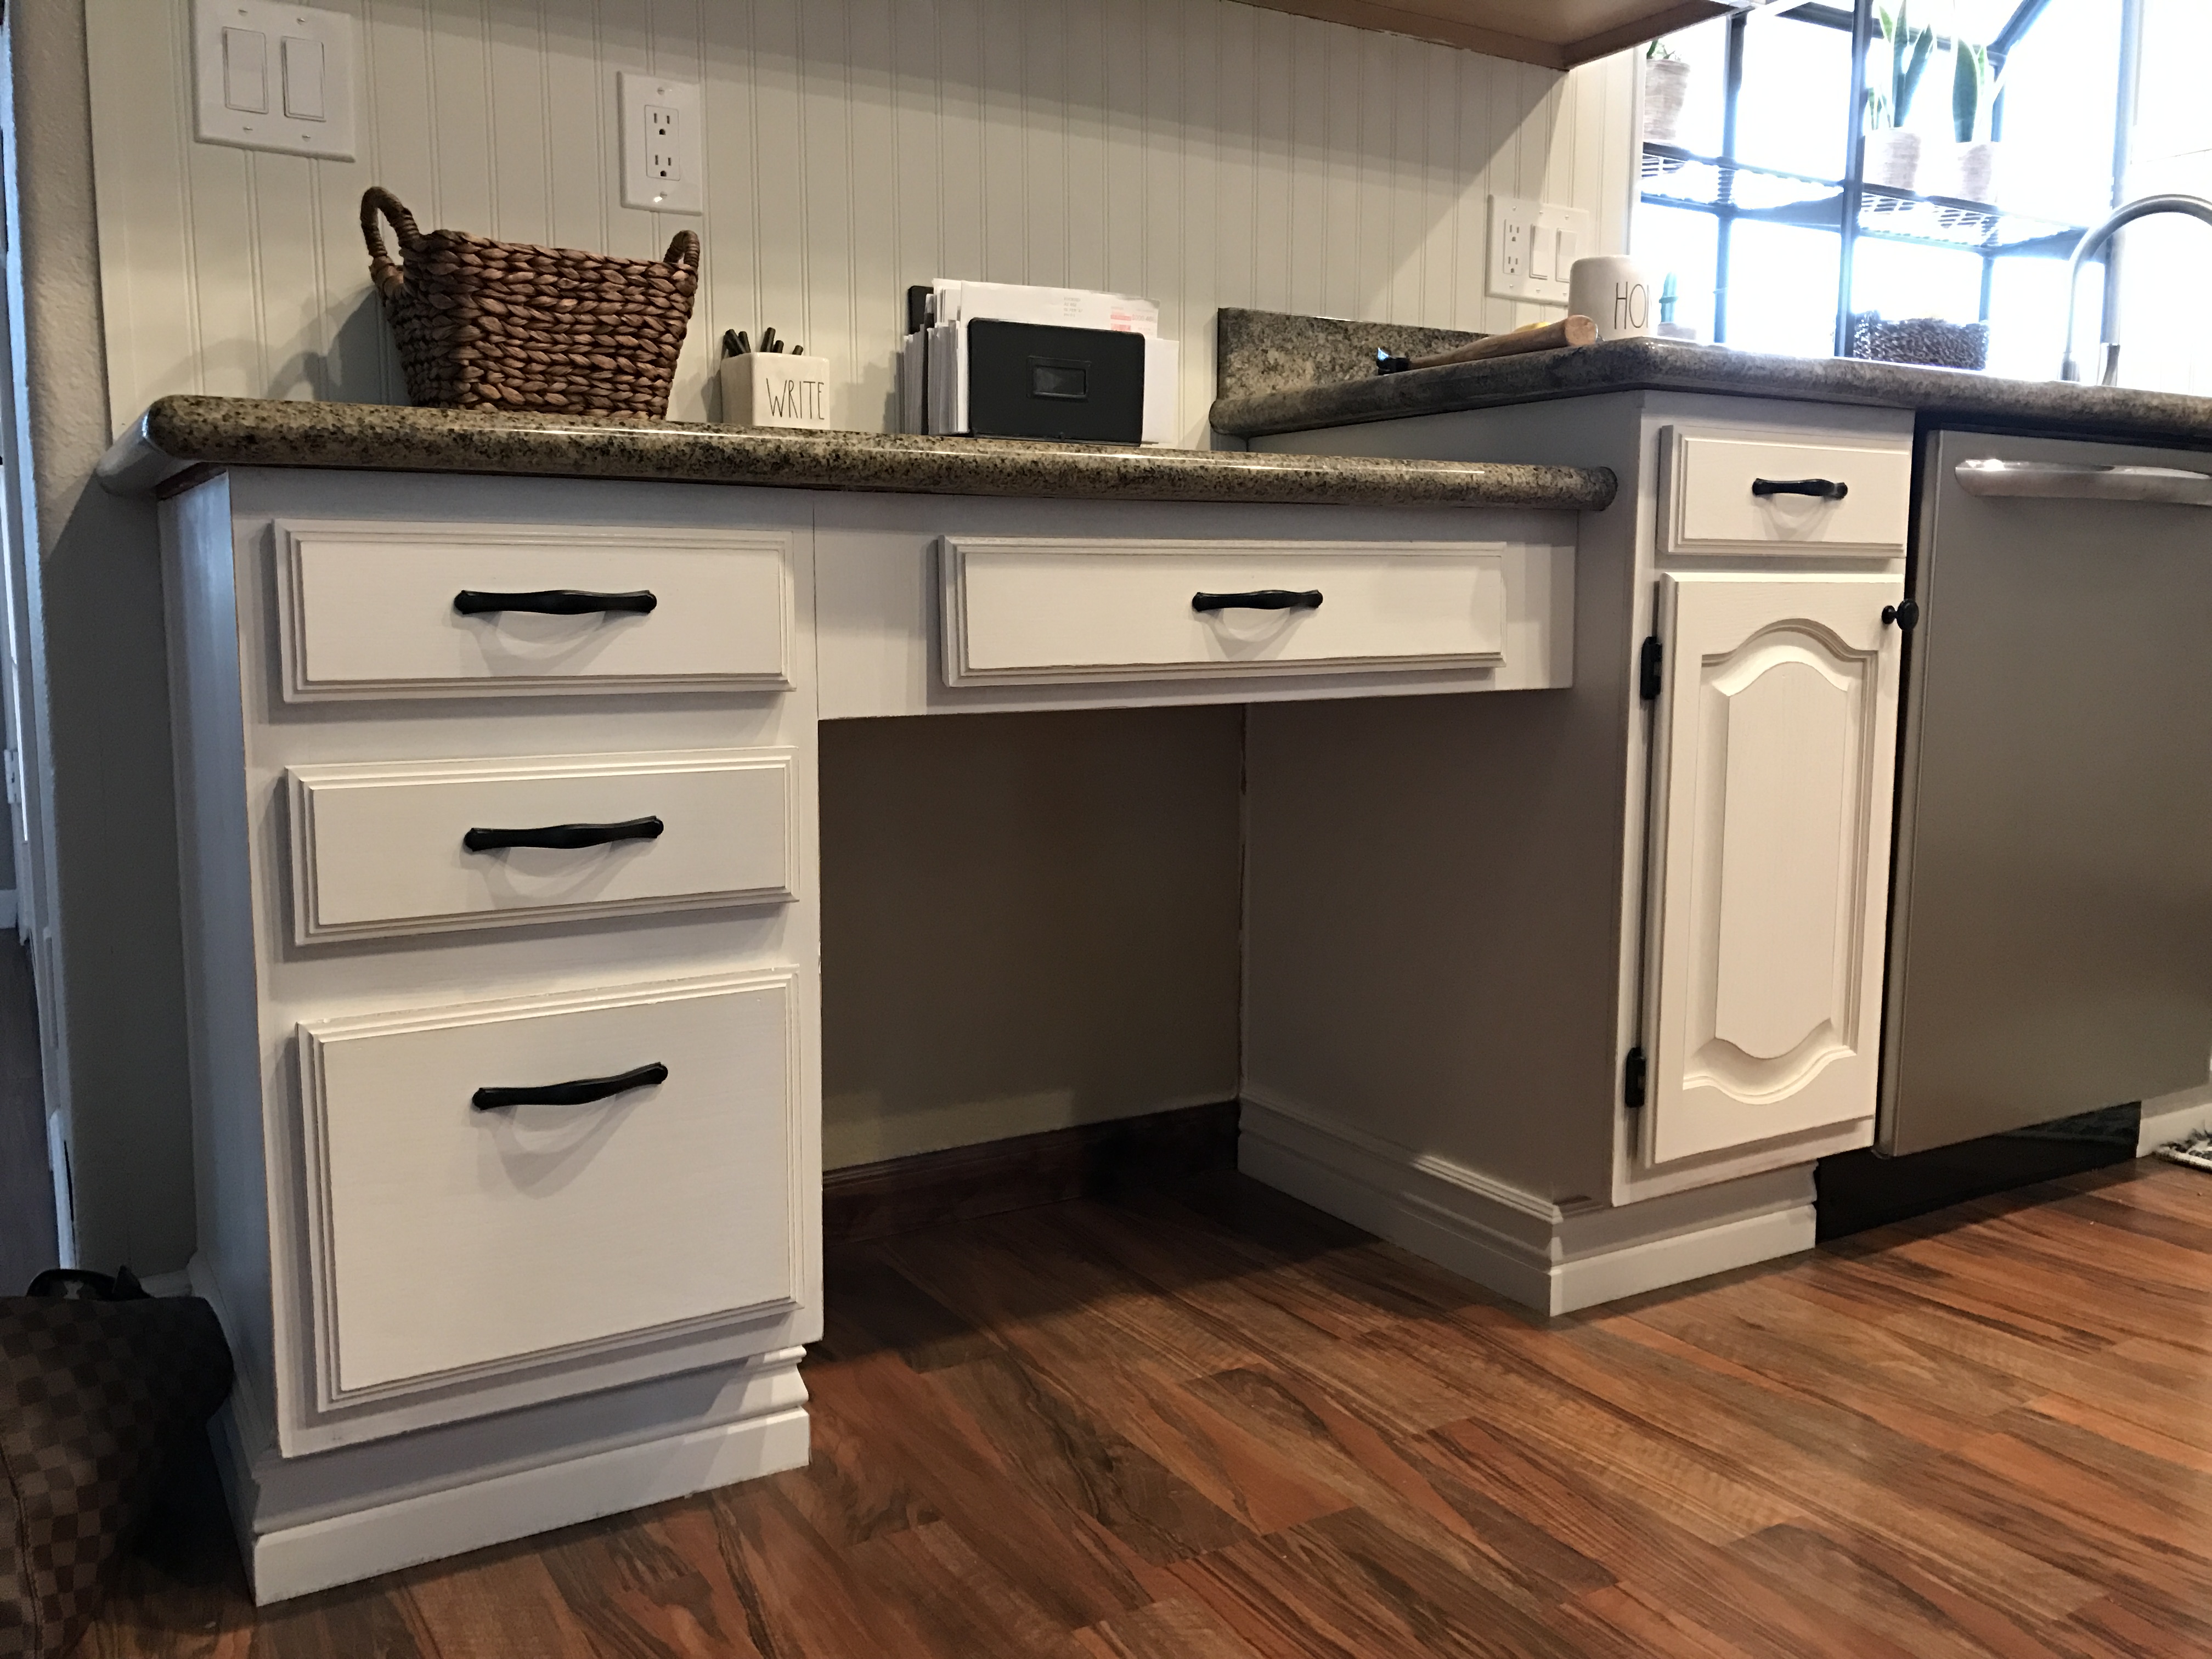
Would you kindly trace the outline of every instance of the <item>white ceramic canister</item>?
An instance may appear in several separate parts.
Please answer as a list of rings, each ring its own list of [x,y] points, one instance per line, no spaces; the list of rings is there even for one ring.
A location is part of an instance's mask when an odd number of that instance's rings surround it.
[[[1644,266],[1624,256],[1598,256],[1576,260],[1570,272],[1570,312],[1593,319],[1600,341],[1649,336],[1654,333],[1658,308],[1656,287]]]
[[[738,354],[723,357],[720,366],[723,422],[727,424],[822,430],[846,427],[849,385],[836,360],[827,356],[776,352]]]

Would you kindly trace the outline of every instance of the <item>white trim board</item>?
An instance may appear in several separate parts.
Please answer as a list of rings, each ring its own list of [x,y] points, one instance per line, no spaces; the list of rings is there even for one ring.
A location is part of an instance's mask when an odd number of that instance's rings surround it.
[[[1446,1158],[1394,1146],[1291,1102],[1248,1087],[1243,1095],[1238,1166],[1248,1175],[1376,1233],[1522,1305],[1553,1316],[1805,1250],[1814,1243],[1814,1188],[1809,1164],[1620,1207],[1593,1202],[1566,1209]]]
[[[530,1425],[531,1407],[368,1448],[366,1471],[355,1451],[301,1459],[280,1456],[273,1423],[249,1383],[252,1368],[241,1364],[235,1386],[208,1425],[228,1510],[258,1606],[806,1464],[811,1444],[800,1346],[761,1355],[726,1369],[703,1396],[678,1377],[651,1378],[643,1389],[585,1395],[534,1409],[563,1415],[564,1423]],[[192,1291],[208,1298],[228,1328],[217,1288],[198,1255],[190,1267]],[[672,1420],[669,1401],[685,1395],[697,1402]],[[444,1449],[421,1443],[443,1436]]]
[[[210,1425],[223,1486],[257,1605],[266,1605],[416,1565],[806,1465],[811,1435],[804,1393],[796,1350],[781,1364],[760,1374],[770,1409],[733,1421],[598,1449],[345,1511],[256,1525],[262,1489],[247,1443],[252,1434],[228,1401]]]
[[[2137,1156],[2146,1156],[2162,1146],[2176,1142],[2202,1129],[2212,1128],[2212,1085],[2206,1085],[2142,1102]]]

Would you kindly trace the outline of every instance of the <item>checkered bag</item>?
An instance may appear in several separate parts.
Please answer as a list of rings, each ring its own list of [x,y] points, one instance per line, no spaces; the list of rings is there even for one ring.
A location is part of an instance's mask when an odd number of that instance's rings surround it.
[[[170,1454],[202,1425],[229,1391],[234,1370],[224,1337],[208,1303],[195,1297],[150,1298],[125,1270],[114,1276],[60,1270],[40,1275],[26,1297],[0,1298],[0,1659],[62,1655],[82,1633],[98,1606],[100,1576],[149,1508]]]

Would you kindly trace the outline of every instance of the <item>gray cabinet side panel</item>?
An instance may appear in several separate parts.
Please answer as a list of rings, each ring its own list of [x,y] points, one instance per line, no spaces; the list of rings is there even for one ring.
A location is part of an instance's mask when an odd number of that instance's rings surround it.
[[[226,476],[202,484],[165,503],[161,508],[179,831],[179,857],[193,1110],[198,1258],[218,1284],[238,1363],[265,1406],[272,1383],[268,1199],[264,1157],[261,1060],[258,1023],[242,705],[229,481]]]

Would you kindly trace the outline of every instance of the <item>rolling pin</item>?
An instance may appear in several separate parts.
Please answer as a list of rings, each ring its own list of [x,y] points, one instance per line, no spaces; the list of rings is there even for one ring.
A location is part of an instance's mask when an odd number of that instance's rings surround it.
[[[1528,325],[1509,332],[1488,336],[1449,351],[1418,357],[1395,356],[1377,351],[1377,373],[1389,374],[1482,360],[1497,356],[1595,344],[1597,327],[1589,317],[1577,314],[1555,322]]]

